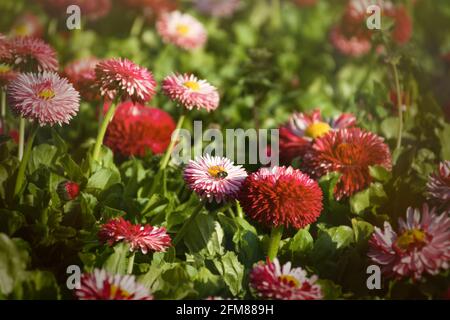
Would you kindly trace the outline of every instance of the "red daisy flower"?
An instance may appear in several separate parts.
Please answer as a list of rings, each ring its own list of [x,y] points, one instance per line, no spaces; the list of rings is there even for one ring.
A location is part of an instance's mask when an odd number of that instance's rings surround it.
[[[335,196],[337,200],[353,195],[353,194],[366,188],[372,181],[369,171],[370,166],[380,165],[390,170],[392,166],[391,161],[391,155],[388,146],[384,143],[382,138],[370,132],[364,131],[358,128],[352,128],[335,131],[331,131],[326,135],[317,139],[314,143],[311,151],[305,157],[305,161],[310,172],[314,177],[318,177],[334,171],[341,173],[341,177],[335,188]]]
[[[289,262],[281,266],[277,258],[275,258],[273,262],[267,261],[266,263],[260,262],[256,264],[250,274],[250,286],[255,289],[257,296],[268,299],[287,300],[317,300],[323,297],[320,286],[315,283],[317,280],[317,276],[307,277],[306,271],[301,268],[291,268],[291,263]]]
[[[58,62],[55,50],[42,40],[37,38],[27,37],[19,37],[9,40],[8,47],[10,51],[8,62],[5,62],[11,65],[16,69],[22,72],[51,71],[56,71],[58,68]]]
[[[112,59],[104,60],[96,65],[95,71],[101,94],[112,100],[117,96],[121,97],[124,100],[130,99],[134,102],[144,103],[150,101],[153,97],[155,93],[156,83],[152,73],[145,68],[139,66],[127,59],[120,58],[118,59],[114,58]]]
[[[58,184],[57,189],[58,196],[63,200],[65,201],[69,201],[74,199],[78,196],[80,191],[80,187],[78,183],[71,181],[62,181],[62,182]]]
[[[242,187],[239,200],[245,213],[253,219],[263,223],[271,227],[281,225],[298,229],[302,228],[316,221],[322,210],[322,192],[317,182],[312,179],[307,175],[298,170],[291,167],[274,167],[270,169],[263,168],[247,177]]]
[[[149,108],[139,104],[134,104],[129,101],[118,106],[114,118],[110,123],[107,130],[104,143],[114,151],[126,156],[144,156],[149,149],[154,154],[162,154],[167,148],[170,143],[172,134],[176,126],[174,121],[170,115],[161,109],[153,108]]]
[[[112,219],[108,222],[102,225],[98,234],[99,239],[103,242],[107,242],[110,246],[117,242],[124,241],[130,245],[130,251],[136,251],[140,249],[143,254],[146,254],[150,251],[165,252],[167,248],[171,246],[171,239],[164,227],[158,228],[147,224],[143,226],[140,224],[132,224],[131,222],[127,221],[121,217],[117,219]]]
[[[86,58],[74,61],[68,64],[64,69],[64,74],[73,85],[75,89],[79,91],[83,99],[87,101],[94,101],[99,99],[98,87],[96,85],[96,80],[95,67],[100,61],[99,59],[91,57],[92,58]]]
[[[113,275],[106,272],[105,270],[96,269],[91,273],[86,273],[82,275],[80,283],[80,288],[75,291],[77,298],[81,300],[152,300],[153,297],[147,288],[137,282],[134,275],[118,275],[120,274]]]

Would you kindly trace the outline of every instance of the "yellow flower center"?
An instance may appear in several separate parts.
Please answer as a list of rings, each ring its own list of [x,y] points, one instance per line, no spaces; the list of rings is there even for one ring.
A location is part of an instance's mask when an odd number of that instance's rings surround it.
[[[26,24],[21,24],[14,28],[14,34],[18,36],[27,36],[29,34],[28,29]]]
[[[55,95],[54,91],[50,89],[46,88],[46,89],[41,90],[38,94],[39,97],[45,100],[47,100],[52,99]]]
[[[125,290],[124,290],[118,286],[115,285],[111,285],[110,293],[111,297],[115,297],[118,292],[122,298],[123,297],[127,298],[131,296],[131,294]]]
[[[290,285],[297,288],[300,287],[300,282],[298,279],[291,275],[281,275],[280,277],[279,275],[279,280],[282,282]]]
[[[329,132],[331,128],[329,124],[324,122],[317,122],[313,123],[306,129],[305,134],[309,137],[315,139],[320,137],[324,135]]]
[[[5,64],[0,64],[0,73],[6,73],[10,71],[11,71],[11,70],[10,66],[9,66]]]
[[[179,24],[178,26],[177,24],[176,30],[178,34],[183,36],[186,35],[189,31],[189,27],[187,25]]]
[[[213,166],[208,169],[208,172],[212,177],[217,178],[223,179],[224,178],[228,175],[224,167],[220,166]]]
[[[200,88],[200,86],[198,82],[192,81],[186,81],[184,84],[185,87],[189,88],[194,91],[198,91]]]
[[[425,243],[426,237],[426,233],[419,229],[413,229],[405,232],[400,236],[397,239],[396,243],[398,247],[405,250],[411,247],[412,246],[420,246]]]

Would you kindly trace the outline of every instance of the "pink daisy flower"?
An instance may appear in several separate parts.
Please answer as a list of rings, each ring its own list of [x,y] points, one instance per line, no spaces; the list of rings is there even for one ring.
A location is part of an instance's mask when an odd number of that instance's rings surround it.
[[[27,73],[18,75],[8,86],[7,92],[9,104],[14,111],[23,117],[33,121],[38,121],[40,126],[68,123],[71,118],[76,115],[79,109],[79,94],[65,78],[61,78],[57,73],[47,71],[39,74]]]
[[[98,88],[96,85],[96,80],[95,67],[100,61],[99,59],[92,57],[76,60],[68,64],[64,69],[64,74],[68,79],[80,93],[83,99],[87,101],[93,101],[98,100],[99,96],[98,92]]]
[[[241,5],[241,0],[196,0],[195,3],[196,8],[201,12],[215,17],[229,17],[233,15],[237,11]]]
[[[429,198],[441,206],[450,209],[450,161],[445,160],[439,164],[439,170],[435,173],[430,176],[427,184],[428,196]]]
[[[130,251],[134,251],[141,250],[142,254],[146,254],[150,251],[157,252],[165,252],[167,248],[171,246],[171,237],[166,233],[166,229],[163,227],[160,228],[149,225],[133,224],[131,222],[127,221],[120,217],[121,218],[111,220],[101,226],[98,235],[100,241],[105,242],[111,245],[117,242],[123,241],[129,244],[130,248]]]
[[[174,74],[166,77],[163,81],[163,91],[170,99],[180,104],[191,111],[195,106],[198,110],[205,109],[209,112],[218,108],[220,100],[219,94],[216,88],[210,84],[205,80],[200,80],[192,74]]]
[[[240,166],[234,165],[232,161],[223,157],[206,155],[202,157],[197,157],[195,161],[191,160],[184,170],[184,178],[190,189],[194,191],[202,198],[211,202],[214,200],[219,203],[227,200],[236,198],[243,182],[247,176],[246,171]]]
[[[245,213],[251,218],[264,224],[271,227],[278,226],[292,227],[299,229],[304,227],[316,221],[320,215],[323,207],[322,201],[323,197],[322,192],[317,182],[299,170],[291,167],[275,167],[271,168],[262,168],[248,177],[243,184],[242,189],[239,195],[239,200]]]
[[[404,277],[411,277],[415,280],[420,279],[424,273],[434,275],[449,268],[450,254],[450,219],[448,215],[449,212],[445,212],[439,216],[435,214],[435,209],[430,210],[425,203],[421,212],[419,209],[408,208],[406,216],[406,220],[399,219],[399,228],[398,233],[393,230],[389,222],[384,222],[384,231],[376,227],[369,242],[370,246],[368,254],[372,261],[382,266],[382,272],[389,276]]]
[[[0,88],[5,88],[10,82],[16,78],[17,74],[17,72],[13,70],[11,66],[7,64],[0,63]]]
[[[281,162],[285,164],[290,164],[295,158],[304,156],[304,155],[311,146],[313,140],[321,137],[330,131],[335,130],[352,127],[356,124],[356,119],[354,115],[345,113],[333,118],[323,120],[320,109],[316,109],[309,113],[294,113],[290,118],[287,124],[280,128],[280,152]]]
[[[100,87],[101,94],[113,101],[116,96],[120,97],[124,100],[130,99],[134,102],[144,103],[149,101],[154,97],[156,86],[157,85],[152,73],[145,68],[139,66],[127,59],[120,58],[118,59],[114,58],[112,59],[105,60],[97,64],[95,70],[98,84]]]
[[[9,63],[14,66],[14,68],[23,72],[50,71],[56,71],[58,68],[58,62],[55,50],[42,40],[38,38],[26,37],[18,37],[12,39],[9,41],[10,59]]]
[[[30,37],[34,37],[38,38],[42,36],[43,32],[43,26],[41,22],[38,17],[34,14],[30,12],[27,12],[18,17],[18,18],[14,23],[12,29],[10,33],[13,37],[21,36],[22,37],[28,36]]]
[[[157,30],[164,42],[173,44],[185,50],[193,50],[204,46],[207,40],[207,33],[203,25],[199,21],[189,14],[183,14],[177,10],[172,12],[161,15],[156,24]]]
[[[359,57],[366,54],[370,51],[372,46],[370,39],[364,36],[353,35],[349,35],[345,34],[340,26],[335,26],[331,31],[330,36],[330,40],[333,45],[338,51],[344,55],[355,57]]]
[[[82,275],[80,283],[80,288],[75,291],[76,297],[81,300],[152,300],[153,297],[147,288],[137,282],[134,275],[121,275],[117,274],[115,275],[107,273],[105,270],[96,269],[91,273],[86,273]]]
[[[256,264],[250,274],[250,285],[256,292],[259,297],[267,299],[286,300],[318,300],[323,298],[320,285],[316,284],[317,276],[307,277],[306,271],[301,268],[291,268],[291,263],[289,262],[281,266],[276,257],[273,262],[267,261],[266,263],[260,262]]]

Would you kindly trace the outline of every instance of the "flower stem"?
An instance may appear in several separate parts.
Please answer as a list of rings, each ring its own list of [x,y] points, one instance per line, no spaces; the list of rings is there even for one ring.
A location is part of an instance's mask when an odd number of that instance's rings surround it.
[[[200,203],[194,210],[191,216],[185,222],[177,234],[171,244],[175,247],[184,237],[189,227],[201,211],[203,204],[201,201]]]
[[[25,129],[25,125],[26,123],[24,118],[22,117],[20,117],[19,124],[19,136],[18,153],[18,157],[19,161],[22,161],[24,150],[24,145]]]
[[[38,129],[38,125],[34,124],[26,146],[24,154],[20,164],[19,167],[14,190],[14,197],[12,198],[16,198],[19,194],[22,189],[26,169],[31,152],[34,139],[36,135]]]
[[[47,32],[49,37],[55,35],[57,28],[58,23],[56,18],[51,18],[48,23],[48,28]]]
[[[402,141],[403,121],[402,99],[402,96],[400,86],[399,77],[396,63],[391,63],[393,71],[396,88],[397,97],[398,119],[398,127],[397,140],[396,149],[400,149]]]
[[[1,127],[3,131],[4,136],[5,135],[7,134],[6,125],[6,94],[4,90],[5,89],[0,89],[1,101],[1,107],[0,111],[1,119]]]
[[[272,28],[275,30],[279,29],[279,28],[281,24],[281,7],[280,0],[271,0],[271,8],[272,16],[271,20]]]
[[[135,257],[135,252],[133,251],[130,257],[129,257],[127,270],[127,274],[132,274],[133,270],[134,263]]]
[[[132,26],[130,30],[130,36],[134,37],[139,35],[141,33],[144,23],[144,17],[143,19],[142,15],[137,15],[133,22]]]
[[[236,206],[237,214],[239,218],[244,218],[244,215],[243,210],[238,200],[236,200]]]
[[[283,231],[284,230],[283,226],[277,226],[279,227],[274,227],[271,232],[268,250],[268,254],[267,255],[270,261],[273,261],[277,256],[278,251],[280,242],[282,237]]]
[[[169,162],[171,155],[179,136],[179,130],[182,126],[185,118],[185,114],[181,115],[179,119],[175,130],[173,135],[172,136],[170,143],[161,162],[160,168],[161,170],[165,170]]]
[[[101,124],[100,129],[97,136],[95,146],[93,152],[92,158],[94,161],[98,161],[99,156],[104,137],[109,123],[112,119],[114,115],[115,111],[117,107],[117,103],[113,102],[110,106]]]

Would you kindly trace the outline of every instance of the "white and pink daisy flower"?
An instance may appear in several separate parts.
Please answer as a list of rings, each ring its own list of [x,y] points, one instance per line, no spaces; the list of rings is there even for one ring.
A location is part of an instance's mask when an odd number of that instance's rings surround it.
[[[224,157],[214,156],[214,157],[207,154],[205,156],[197,157],[195,161],[191,160],[184,170],[184,179],[191,190],[195,191],[201,198],[211,202],[214,200],[218,203],[236,198],[247,175],[246,171],[240,165],[238,166],[234,165],[232,161]]]
[[[450,161],[446,160],[439,164],[439,170],[435,173],[430,176],[427,185],[428,197],[437,204],[445,208],[450,209]]]
[[[24,37],[26,36],[38,38],[42,36],[43,32],[43,26],[41,22],[38,17],[34,14],[30,12],[26,12],[18,17],[14,23],[10,32],[11,36],[15,37],[19,36]]]
[[[384,274],[400,278],[407,277],[411,277],[415,280],[419,279],[425,274],[435,275],[441,271],[449,269],[450,253],[450,219],[446,211],[439,216],[435,213],[435,209],[429,209],[425,203],[421,212],[419,209],[408,208],[406,216],[406,220],[399,219],[399,228],[398,233],[393,230],[389,222],[384,222],[384,230],[375,227],[375,230],[369,242],[370,246],[368,254],[372,261],[380,265]]]
[[[96,65],[95,69],[98,85],[99,85],[101,94],[113,101],[116,97],[121,97],[123,101],[129,99],[130,99],[134,102],[145,103],[151,100],[155,94],[155,90],[157,85],[152,73],[145,68],[138,65],[127,59],[119,58],[114,58],[102,61]]]
[[[209,112],[218,108],[220,100],[220,97],[216,87],[213,86],[205,80],[200,80],[192,74],[174,74],[166,77],[163,81],[163,85],[162,87],[165,94],[167,96],[172,100],[180,104],[189,110],[194,108],[201,109],[205,109]]]
[[[123,241],[129,244],[130,248],[130,251],[134,251],[141,250],[142,254],[147,254],[149,252],[165,252],[167,248],[171,246],[171,239],[164,227],[154,227],[148,224],[144,225],[138,224],[132,224],[131,222],[127,221],[121,217],[117,219],[113,219],[102,225],[98,233],[98,236],[101,241],[112,245],[117,242]]]
[[[153,297],[147,288],[137,282],[134,275],[109,274],[105,270],[95,269],[92,273],[86,273],[82,275],[80,283],[80,288],[75,291],[76,297],[81,300],[152,300]]]
[[[18,37],[7,41],[9,42],[8,47],[10,51],[10,60],[9,62],[14,68],[23,72],[28,72],[57,71],[58,67],[58,62],[55,50],[42,40],[38,38],[28,37]]]
[[[320,285],[316,284],[317,276],[307,277],[306,271],[301,268],[291,268],[291,263],[289,262],[281,266],[276,257],[273,262],[267,261],[266,263],[260,262],[256,264],[250,274],[250,285],[256,292],[259,297],[267,299],[284,300],[318,300],[323,298]]]
[[[65,78],[61,78],[56,72],[46,72],[37,74],[29,73],[19,74],[8,86],[7,93],[9,104],[16,113],[27,119],[38,122],[40,126],[68,123],[77,113],[79,109],[79,94]]]
[[[189,14],[184,14],[178,11],[173,11],[173,12],[162,14],[156,23],[157,30],[164,42],[173,44],[185,50],[193,50],[204,46],[207,40],[207,32],[202,23]]]

